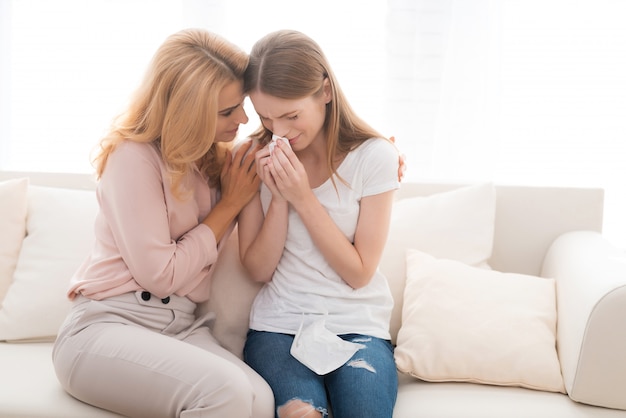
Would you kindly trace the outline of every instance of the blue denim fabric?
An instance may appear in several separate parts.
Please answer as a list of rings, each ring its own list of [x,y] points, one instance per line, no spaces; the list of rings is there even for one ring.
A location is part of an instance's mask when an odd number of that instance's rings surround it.
[[[389,341],[367,336],[355,334],[339,335],[342,339],[367,346],[356,352],[353,357],[340,368],[324,376],[319,376],[289,354],[294,335],[250,330],[244,349],[244,360],[267,381],[273,390],[277,409],[291,400],[298,399],[311,404],[326,417],[332,404],[332,413],[334,418],[391,418],[397,395],[398,379],[393,353],[393,347]]]

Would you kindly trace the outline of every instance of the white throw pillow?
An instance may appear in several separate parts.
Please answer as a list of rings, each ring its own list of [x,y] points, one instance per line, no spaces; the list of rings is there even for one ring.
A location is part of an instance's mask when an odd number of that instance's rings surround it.
[[[26,224],[27,235],[23,241],[12,283],[7,292],[0,314],[0,340],[53,340],[71,305],[66,296],[70,278],[91,250],[94,239],[94,221],[98,208],[95,192],[89,191],[30,186],[28,192],[28,212]]]
[[[439,259],[416,250],[407,250],[407,279],[401,328],[398,335],[395,357],[398,369],[420,379],[434,382],[459,381],[506,386],[518,386],[538,390],[565,393],[556,347],[556,296],[554,279],[475,268],[454,260]]]
[[[0,306],[11,283],[22,243],[25,235],[25,230],[27,207],[27,202],[28,178],[21,178],[0,182],[0,294]]]
[[[454,259],[470,265],[488,267],[487,261],[492,255],[495,223],[496,197],[495,187],[490,183],[467,186],[427,196],[413,197],[394,201],[387,243],[380,264],[380,269],[387,278],[394,300],[390,329],[393,342],[400,327],[403,298],[406,277],[405,258],[407,249],[417,249],[441,258]]]

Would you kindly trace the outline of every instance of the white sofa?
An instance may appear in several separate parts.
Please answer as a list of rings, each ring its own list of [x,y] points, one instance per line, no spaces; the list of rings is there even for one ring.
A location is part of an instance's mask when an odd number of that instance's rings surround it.
[[[587,188],[522,187],[518,186],[404,183],[397,196],[388,244],[380,267],[387,276],[396,304],[390,325],[399,367],[400,388],[394,418],[485,417],[626,417],[626,254],[602,238],[603,190]],[[97,209],[93,190],[96,184],[88,175],[0,172],[0,387],[0,417],[111,417],[116,415],[85,404],[67,395],[56,380],[51,361],[52,340],[69,306],[63,294],[72,271],[87,253],[93,236],[91,223]],[[211,300],[199,309],[216,311],[214,332],[227,348],[241,356],[250,303],[260,285],[249,282],[237,259],[236,234],[231,237],[216,268]],[[409,249],[416,250],[413,259],[407,258]],[[14,179],[28,177],[28,183]]]

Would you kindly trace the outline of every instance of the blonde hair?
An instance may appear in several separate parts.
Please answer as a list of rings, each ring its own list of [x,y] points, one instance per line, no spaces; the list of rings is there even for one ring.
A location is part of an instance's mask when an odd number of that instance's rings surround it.
[[[98,153],[94,160],[97,176],[101,178],[108,158],[118,144],[125,140],[155,144],[169,172],[172,190],[177,196],[183,179],[197,165],[201,172],[206,175],[211,185],[218,187],[225,148],[214,141],[218,111],[218,97],[222,88],[233,81],[241,80],[248,62],[248,55],[239,48],[217,35],[201,29],[186,29],[169,36],[156,52],[142,82],[132,98],[126,111],[115,119],[108,134],[101,140]]]
[[[276,97],[286,99],[298,99],[322,93],[324,80],[328,80],[331,93],[331,100],[326,106],[324,128],[327,139],[327,161],[331,177],[336,173],[336,157],[345,155],[369,138],[382,136],[355,114],[344,95],[320,46],[305,34],[292,30],[281,30],[266,35],[253,46],[244,78],[244,90],[246,94],[257,91]],[[261,126],[252,136],[262,143],[268,142],[272,132]]]

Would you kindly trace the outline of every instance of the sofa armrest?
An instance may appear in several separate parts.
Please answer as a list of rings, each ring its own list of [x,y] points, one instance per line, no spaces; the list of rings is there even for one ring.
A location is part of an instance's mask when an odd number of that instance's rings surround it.
[[[577,231],[563,234],[554,241],[545,256],[541,276],[556,278],[558,320],[557,329],[557,347],[566,389],[571,399],[583,403],[611,408],[626,409],[626,319],[626,252],[613,246],[598,233],[589,231]]]

